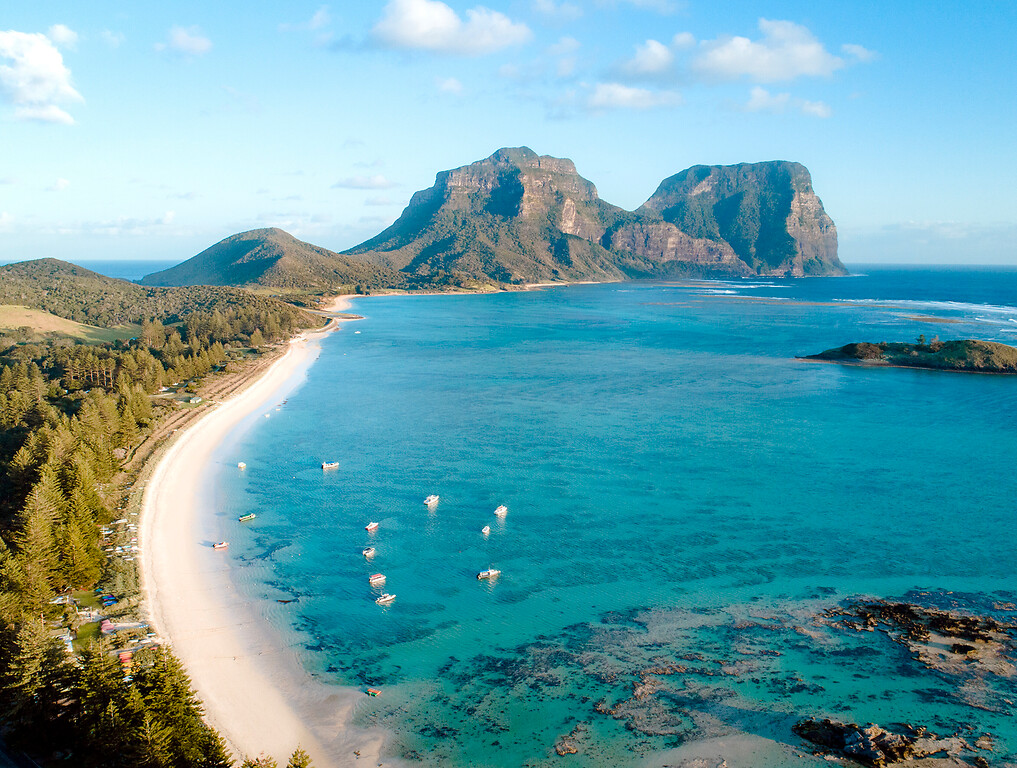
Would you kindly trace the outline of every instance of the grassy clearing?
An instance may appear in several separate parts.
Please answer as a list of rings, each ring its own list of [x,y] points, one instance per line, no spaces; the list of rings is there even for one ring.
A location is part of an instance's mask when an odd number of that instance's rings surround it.
[[[102,328],[83,324],[51,314],[47,312],[18,305],[0,305],[0,331],[13,331],[23,328],[29,328],[33,337],[65,337],[89,343],[101,343],[133,338],[140,332],[140,326],[136,324],[125,324],[109,328]],[[36,340],[31,338],[24,340]]]

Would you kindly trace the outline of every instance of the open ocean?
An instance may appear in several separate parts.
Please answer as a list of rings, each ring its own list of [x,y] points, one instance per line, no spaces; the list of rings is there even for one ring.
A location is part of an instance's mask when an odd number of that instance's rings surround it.
[[[827,613],[863,595],[1016,620],[1017,377],[846,367],[794,359],[853,341],[977,338],[1017,344],[1017,269],[854,267],[855,277],[593,285],[488,295],[379,297],[356,301],[352,310],[366,317],[326,337],[303,386],[250,421],[218,453],[217,508],[241,589],[272,604],[271,619],[292,636],[310,671],[322,680],[384,690],[359,704],[355,721],[393,732],[391,757],[430,766],[563,765],[552,749],[558,737],[572,732],[579,749],[570,766],[678,764],[715,736],[751,745],[742,755],[724,753],[730,768],[828,764],[796,750],[790,725],[802,717],[923,725],[942,735],[993,736],[990,764],[1017,760],[1017,684],[1010,658],[991,670],[971,661],[947,672],[929,669],[885,632],[857,632]],[[381,571],[396,602],[380,608],[366,578]],[[478,570],[500,568],[496,582],[477,581]],[[430,513],[422,502],[432,492],[442,499]],[[500,503],[510,510],[502,522],[491,513]],[[370,544],[378,550],[370,563],[360,553]]]

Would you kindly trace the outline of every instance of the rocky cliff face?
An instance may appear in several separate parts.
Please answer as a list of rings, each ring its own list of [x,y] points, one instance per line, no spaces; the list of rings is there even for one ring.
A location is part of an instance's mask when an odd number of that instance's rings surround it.
[[[608,224],[621,211],[601,201],[593,184],[579,176],[571,160],[540,156],[526,147],[500,150],[485,160],[437,174],[434,187],[416,193],[398,220],[382,233],[346,253],[414,275],[429,276],[452,273],[470,279],[516,283],[546,280],[617,279],[624,276],[600,242]]]
[[[752,274],[797,276],[847,273],[837,256],[836,228],[813,189],[809,171],[798,163],[774,161],[730,166],[695,166],[663,181],[654,194],[637,212],[657,215],[695,238],[726,242]]]
[[[691,168],[665,180],[651,198],[635,212],[627,212],[600,199],[593,184],[580,176],[571,160],[542,156],[525,147],[499,150],[485,160],[437,174],[434,187],[416,193],[399,219],[391,227],[346,254],[423,278],[452,274],[470,279],[515,283],[548,280],[610,279],[686,275],[780,275],[841,274],[845,272],[836,255],[836,229],[813,190],[808,170],[796,163],[778,162]]]

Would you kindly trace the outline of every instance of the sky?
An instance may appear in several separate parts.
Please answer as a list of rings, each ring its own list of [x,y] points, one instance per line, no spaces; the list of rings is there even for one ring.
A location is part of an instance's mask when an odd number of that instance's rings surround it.
[[[0,11],[0,261],[35,258],[184,260],[232,233],[274,225],[317,245],[340,251],[374,235],[396,219],[414,191],[432,186],[436,172],[483,159],[502,146],[528,146],[539,153],[570,158],[606,201],[633,210],[666,178],[694,164],[725,164],[779,159],[803,162],[839,232],[841,260],[850,263],[1017,264],[1017,3],[896,1],[519,0],[497,1],[381,0],[365,2],[149,3],[7,0]]]

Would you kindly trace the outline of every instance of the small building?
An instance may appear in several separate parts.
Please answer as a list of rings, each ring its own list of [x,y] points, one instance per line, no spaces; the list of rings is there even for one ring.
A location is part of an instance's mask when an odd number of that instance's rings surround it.
[[[199,404],[203,401],[201,397],[199,396],[194,396],[190,398],[188,402],[191,404]]]

